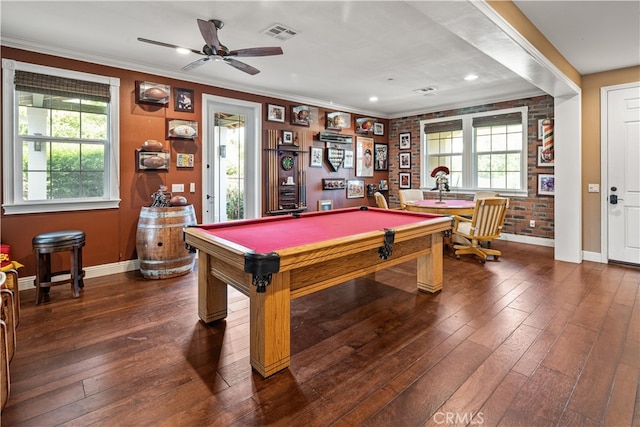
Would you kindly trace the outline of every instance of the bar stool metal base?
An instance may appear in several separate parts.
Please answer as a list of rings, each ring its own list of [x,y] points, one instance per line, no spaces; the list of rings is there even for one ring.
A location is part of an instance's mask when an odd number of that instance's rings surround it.
[[[85,273],[82,266],[82,248],[85,244],[85,233],[77,230],[66,230],[46,233],[35,236],[32,241],[34,251],[36,258],[36,278],[35,282],[36,292],[36,305],[40,304],[45,296],[49,291],[50,287],[70,283],[74,297],[79,297],[80,291],[84,286],[83,280]],[[51,271],[51,254],[55,252],[61,252],[64,251],[70,251],[70,270]],[[64,274],[69,274],[71,278],[62,280],[53,280],[53,278]]]

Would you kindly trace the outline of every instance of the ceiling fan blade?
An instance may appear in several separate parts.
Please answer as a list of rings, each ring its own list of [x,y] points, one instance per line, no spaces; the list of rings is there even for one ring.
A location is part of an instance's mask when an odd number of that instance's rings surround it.
[[[226,56],[251,57],[266,56],[279,55],[283,54],[282,48],[278,47],[257,47],[255,48],[249,48],[234,50],[229,52]]]
[[[206,43],[214,52],[214,54],[218,53],[221,45],[217,35],[217,29],[214,23],[210,21],[206,21],[201,19],[197,19],[198,25],[203,38]]]
[[[181,68],[182,71],[189,71],[195,69],[199,67],[205,63],[211,60],[211,58],[210,57],[206,57],[197,60]]]
[[[157,41],[152,40],[138,37],[137,40],[143,42],[156,45],[170,48],[175,49],[185,49],[197,54],[202,55],[204,55],[204,53],[198,50],[183,47],[175,45]]]
[[[232,58],[224,57],[224,61],[228,64],[236,68],[237,69],[249,74],[252,75],[258,74],[261,71],[247,64]]]

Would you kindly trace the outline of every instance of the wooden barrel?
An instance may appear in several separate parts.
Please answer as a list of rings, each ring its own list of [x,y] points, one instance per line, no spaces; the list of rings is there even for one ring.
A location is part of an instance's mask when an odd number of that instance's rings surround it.
[[[173,207],[142,207],[140,214],[136,237],[136,245],[141,274],[147,279],[164,279],[188,274],[193,269],[195,254],[187,251],[183,238],[183,227],[197,224],[193,205]]]

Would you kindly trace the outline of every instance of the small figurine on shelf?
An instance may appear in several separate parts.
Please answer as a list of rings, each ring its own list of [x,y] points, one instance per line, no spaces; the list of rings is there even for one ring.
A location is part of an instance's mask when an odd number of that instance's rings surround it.
[[[171,193],[167,192],[167,186],[161,184],[159,190],[151,195],[152,201],[151,207],[170,207],[171,205],[169,201],[171,197]]]

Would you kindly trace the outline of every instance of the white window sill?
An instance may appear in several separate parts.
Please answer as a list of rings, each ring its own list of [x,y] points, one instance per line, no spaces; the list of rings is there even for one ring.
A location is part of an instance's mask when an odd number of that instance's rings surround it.
[[[26,214],[52,212],[61,212],[87,210],[106,209],[111,209],[118,208],[120,200],[83,201],[79,201],[64,203],[48,202],[50,203],[38,203],[3,205],[4,215]]]

